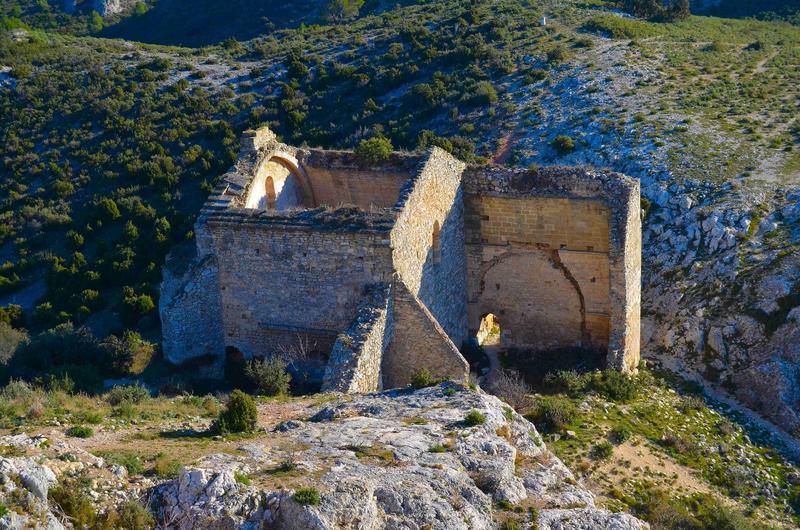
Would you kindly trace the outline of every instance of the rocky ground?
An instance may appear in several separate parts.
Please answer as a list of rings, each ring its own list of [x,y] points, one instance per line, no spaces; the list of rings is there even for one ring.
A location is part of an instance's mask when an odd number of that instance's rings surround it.
[[[137,497],[148,504],[163,528],[442,528],[496,528],[502,524],[538,522],[540,529],[583,528],[646,529],[648,525],[629,515],[597,508],[592,494],[577,482],[573,474],[546,448],[534,426],[495,397],[454,384],[446,383],[428,389],[389,392],[360,396],[338,396],[324,404],[312,401],[292,409],[292,414],[275,415],[261,433],[233,440],[205,439],[205,455],[184,467],[172,481],[130,476],[123,467],[86,452],[81,446],[89,444],[96,450],[119,442],[113,430],[93,440],[66,441],[53,429],[49,435],[8,435],[0,438],[5,456],[1,458],[2,497],[6,512],[0,523],[5,528],[22,528],[35,524],[54,529],[72,526],[47,499],[49,489],[80,477],[90,485],[87,495],[103,510]],[[207,421],[181,431],[187,440],[197,441]],[[477,419],[471,423],[465,419],[472,413]]]

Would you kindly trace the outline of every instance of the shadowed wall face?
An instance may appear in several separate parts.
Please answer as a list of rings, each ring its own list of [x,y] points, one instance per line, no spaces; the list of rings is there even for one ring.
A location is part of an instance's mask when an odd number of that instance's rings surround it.
[[[519,198],[467,195],[466,203],[470,330],[477,331],[482,317],[489,313],[497,314],[502,323],[504,342],[508,345],[544,350],[565,347],[579,347],[603,350],[608,347],[610,319],[609,286],[609,208],[598,201],[560,198],[531,197]]]

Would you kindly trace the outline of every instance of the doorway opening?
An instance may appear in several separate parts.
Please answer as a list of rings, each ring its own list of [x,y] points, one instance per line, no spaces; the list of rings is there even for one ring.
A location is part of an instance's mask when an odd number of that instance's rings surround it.
[[[477,335],[478,344],[482,347],[500,347],[502,344],[502,331],[500,325],[500,321],[498,317],[491,313],[489,313],[481,319]]]

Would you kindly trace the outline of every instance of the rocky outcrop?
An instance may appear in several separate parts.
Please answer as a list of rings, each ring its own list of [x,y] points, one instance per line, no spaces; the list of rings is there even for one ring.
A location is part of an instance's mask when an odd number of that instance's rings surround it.
[[[325,406],[306,421],[290,421],[278,426],[267,441],[250,442],[239,448],[238,454],[211,454],[183,470],[180,477],[155,488],[151,505],[161,521],[169,521],[168,528],[185,530],[201,528],[261,528],[269,524],[284,529],[335,529],[358,521],[358,528],[490,529],[498,527],[498,501],[541,508],[533,512],[541,528],[597,528],[642,529],[649,526],[629,515],[611,513],[595,506],[592,494],[579,485],[569,470],[545,447],[535,427],[496,398],[452,383],[416,391],[396,391],[348,397]],[[470,411],[479,411],[486,421],[473,427],[463,421]],[[313,488],[320,496],[317,504],[312,496],[297,495],[302,488]],[[530,525],[532,515],[507,512]]]
[[[93,0],[93,10],[97,11],[102,17],[107,18],[123,14],[123,13],[131,10],[139,0]]]

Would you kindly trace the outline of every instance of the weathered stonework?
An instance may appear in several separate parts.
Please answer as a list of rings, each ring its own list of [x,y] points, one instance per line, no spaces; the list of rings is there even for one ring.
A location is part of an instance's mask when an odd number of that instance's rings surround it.
[[[173,265],[166,271],[161,300],[165,357],[176,364],[208,356],[221,360],[226,353],[261,358],[302,343],[327,364],[323,388],[357,393],[405,385],[418,368],[428,368],[433,375],[465,379],[469,369],[457,346],[476,334],[482,317],[491,312],[499,319],[507,344],[542,349],[577,347],[607,351],[610,366],[633,371],[638,363],[640,242],[638,183],[621,175],[552,167],[535,173],[496,167],[468,167],[437,147],[421,155],[395,153],[382,164],[365,166],[350,152],[295,148],[280,143],[268,128],[246,133],[239,158],[206,203],[195,226],[196,255],[178,272]]]
[[[337,391],[347,393],[365,393],[383,390],[383,376],[381,366],[384,354],[392,341],[393,323],[393,302],[391,289],[388,285],[382,284],[371,288],[358,310],[356,317],[350,327],[338,337],[330,356],[326,369],[322,387],[322,391]]]

